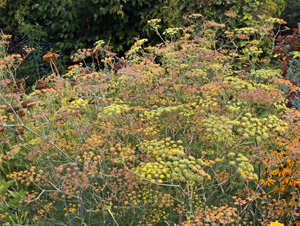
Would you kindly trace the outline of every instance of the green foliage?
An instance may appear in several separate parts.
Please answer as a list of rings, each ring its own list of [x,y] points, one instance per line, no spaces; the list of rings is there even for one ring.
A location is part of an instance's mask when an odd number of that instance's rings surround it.
[[[9,216],[9,217],[5,223],[3,224],[4,226],[19,225],[36,225],[38,224],[30,223],[30,222],[28,218],[27,217],[28,213],[26,212],[25,211],[24,215],[20,215],[18,212],[14,212],[16,213],[12,216]]]
[[[168,4],[161,10],[168,12],[169,16],[163,18],[170,24],[175,24],[176,27],[179,23],[183,24],[182,15],[190,15],[194,13],[199,13],[204,16],[206,20],[210,20],[219,23],[224,23],[231,28],[240,27],[250,26],[254,25],[259,20],[258,15],[262,15],[276,17],[280,16],[285,7],[285,1],[281,0],[265,0],[261,1],[253,0],[222,0],[204,1],[206,0],[194,1],[172,0],[165,4]]]
[[[2,1],[1,15],[1,22],[11,27],[27,26],[40,26],[47,35],[47,42],[57,43],[56,48],[63,50],[63,53],[69,53],[73,51],[90,45],[97,40],[102,39],[114,46],[114,51],[121,51],[125,49],[134,42],[133,38],[139,35],[144,36],[149,33],[149,29],[145,26],[148,19],[155,18],[163,18],[163,24],[168,27],[180,26],[187,23],[182,18],[183,15],[189,15],[193,13],[200,13],[208,20],[213,20],[219,23],[225,23],[231,28],[253,25],[259,20],[258,15],[264,15],[278,17],[284,8],[284,1],[280,0],[274,0],[256,1],[252,0],[246,1],[192,1],[172,0],[167,2],[159,1],[152,1],[138,0],[130,1],[120,0],[108,1],[102,0],[76,1],[68,0],[60,1],[56,0],[46,1],[35,1],[30,0],[16,4],[12,1]],[[156,36],[152,37],[150,44],[157,40]],[[36,28],[32,27],[31,31],[37,31]]]
[[[43,39],[48,43],[55,43],[52,50],[62,55],[61,59],[63,64],[70,63],[69,55],[79,49],[92,46],[94,42],[101,39],[109,43],[118,52],[123,52],[129,48],[134,42],[134,38],[138,36],[144,37],[150,35],[149,44],[155,44],[160,41],[157,36],[153,33],[147,25],[147,20],[155,18],[162,19],[162,29],[175,27],[179,28],[190,23],[191,20],[201,26],[203,22],[203,18],[190,18],[188,22],[183,16],[200,13],[206,20],[213,21],[222,24],[226,24],[226,27],[219,28],[214,37],[217,47],[222,43],[220,37],[224,38],[224,33],[226,30],[235,31],[235,29],[248,26],[259,28],[263,28],[262,22],[270,16],[274,17],[278,17],[284,9],[284,0],[272,0],[256,1],[252,0],[244,1],[229,0],[205,1],[183,1],[181,0],[161,1],[132,0],[134,1],[118,0],[111,1],[101,0],[82,0],[76,1],[70,0],[30,1],[22,1],[18,4],[11,0],[1,1],[0,14],[1,14],[0,23],[9,27],[16,27],[23,33],[25,44],[39,49],[39,44]],[[40,65],[36,64],[38,60],[34,59],[32,65],[29,64],[27,68],[32,68],[33,79],[41,77],[42,72]],[[263,51],[269,54],[270,50],[265,47],[271,45],[270,39],[264,38],[265,42],[261,47]],[[259,39],[266,35],[261,30],[251,34],[253,39]],[[238,47],[245,44],[240,40],[235,42]],[[37,49],[35,54],[42,55],[43,52]],[[261,19],[259,15],[265,15]]]
[[[285,2],[286,8],[283,12],[282,14],[282,18],[287,21],[289,27],[297,28],[300,20],[300,14],[299,10],[300,6],[300,2],[297,0],[286,0]]]
[[[0,8],[5,8],[6,4],[6,0],[1,0],[0,3]]]
[[[61,1],[57,0],[45,1],[40,0],[38,1],[29,1],[23,2],[19,5],[12,1],[7,1],[5,8],[0,9],[1,18],[1,22],[11,27],[22,25],[24,27],[31,25],[42,27],[42,31],[46,33],[46,42],[56,43],[56,50],[62,49],[65,54],[90,45],[97,40],[102,39],[114,46],[115,51],[121,51],[125,49],[134,42],[134,37],[146,34],[144,26],[151,6],[155,1],[135,0],[134,1],[118,0],[111,1],[101,0],[91,0],[87,1],[83,0],[77,1],[67,0]],[[33,26],[31,31],[37,31]]]
[[[17,219],[17,222],[28,223],[29,223],[26,219],[27,214],[26,212],[24,216],[19,216],[18,213],[19,209],[21,212],[25,211],[27,205],[23,202],[23,200],[27,192],[27,191],[22,190],[18,192],[11,189],[14,182],[13,180],[7,181],[6,182],[3,178],[0,182],[0,210],[1,214],[3,214],[7,220],[11,220],[13,224],[15,222],[13,218]],[[12,210],[16,211],[14,215],[10,210]]]
[[[199,35],[206,35],[206,38],[212,40],[212,48],[217,49],[225,48],[230,51],[234,59],[237,57],[242,60],[235,61],[235,67],[242,67],[242,65],[251,65],[254,70],[258,63],[252,60],[270,57],[275,34],[271,31],[278,29],[283,22],[275,19],[279,17],[285,8],[285,1],[281,0],[266,0],[262,1],[250,0],[245,1],[241,0],[187,1],[177,0],[172,0],[167,2],[162,3],[156,17],[163,19],[162,24],[168,27],[177,28],[193,24],[196,26]]]

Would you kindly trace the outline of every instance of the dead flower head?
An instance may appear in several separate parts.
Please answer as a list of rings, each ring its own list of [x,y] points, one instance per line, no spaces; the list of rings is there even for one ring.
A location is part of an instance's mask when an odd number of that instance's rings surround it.
[[[16,112],[21,108],[17,107],[13,107],[6,110],[8,111],[6,112],[11,113]]]
[[[43,60],[49,62],[53,61],[59,57],[59,55],[55,53],[48,52],[48,53],[43,56]]]
[[[24,129],[19,129],[15,131],[14,134],[17,135],[24,135]]]
[[[36,105],[36,102],[30,100],[26,100],[28,101],[24,101],[22,104],[21,102],[21,105],[23,108],[28,108],[32,106]]]
[[[20,80],[16,81],[16,84],[20,84],[25,83],[25,80],[23,79],[18,79]]]

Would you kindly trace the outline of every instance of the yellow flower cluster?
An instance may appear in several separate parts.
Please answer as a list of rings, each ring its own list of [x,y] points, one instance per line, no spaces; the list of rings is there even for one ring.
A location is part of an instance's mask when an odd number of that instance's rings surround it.
[[[166,211],[158,208],[153,208],[151,211],[151,213],[149,215],[150,218],[152,223],[158,223],[163,220],[166,220],[167,219],[167,215]]]
[[[69,71],[65,74],[64,73],[64,77],[70,78],[74,78],[72,77],[76,78],[76,75],[78,75],[82,67],[79,65],[73,65],[69,67],[68,68]]]
[[[87,138],[87,140],[85,144],[84,143],[84,147],[88,148],[89,149],[96,149],[96,148],[101,146],[104,142],[104,141],[101,135],[97,134],[92,134],[91,137]]]
[[[5,112],[5,109],[8,107],[5,105],[0,105],[0,123],[2,124],[6,124],[6,123],[8,119],[8,118],[5,114],[4,116]]]
[[[242,49],[242,53],[245,55],[243,56],[242,59],[246,59],[245,58],[244,56],[246,56],[250,54],[253,55],[251,54],[259,55],[263,53],[262,49],[255,46],[250,46],[252,47]]]
[[[166,167],[165,166],[165,162],[163,161],[151,163],[146,163],[142,162],[139,167],[135,172],[136,173],[142,178],[146,178],[150,180],[154,183],[155,182],[161,184],[163,183],[165,178],[171,179],[170,169]]]
[[[49,213],[52,209],[55,202],[55,201],[51,202],[50,202],[45,205],[40,209],[37,211],[37,215],[33,218],[33,221],[37,221],[42,218],[45,214],[49,214]]]
[[[29,145],[34,146],[39,145],[41,140],[40,138],[36,138],[34,139],[33,139],[29,141],[28,142]]]
[[[266,22],[275,23],[273,24],[277,23],[282,24],[287,24],[287,22],[280,18],[275,18],[271,17],[267,19],[266,18]]]
[[[182,145],[184,143],[180,140],[176,141],[171,140],[171,138],[167,138],[164,140],[159,140],[145,141],[138,147],[142,150],[155,159],[154,163],[142,163],[134,170],[139,176],[150,179],[154,182],[158,182],[159,183],[164,182],[164,178],[167,181],[190,182],[196,182],[201,183],[205,180],[203,178],[210,179],[210,175],[203,170],[201,166],[203,163],[202,159],[197,159],[192,156],[187,156]]]
[[[147,22],[150,26],[152,29],[157,30],[159,28],[160,28],[159,22],[160,24],[161,20],[162,19],[150,19],[152,20],[148,20],[148,22]]]
[[[137,40],[135,43],[130,49],[127,53],[127,55],[131,55],[136,53],[140,51],[141,49],[142,51],[142,46],[146,41],[147,43],[148,39],[139,39],[141,40]]]
[[[118,144],[114,147],[109,148],[109,152],[107,152],[106,159],[113,160],[114,163],[119,163],[126,164],[127,162],[134,161],[136,157],[136,153],[134,149],[129,147],[125,147],[120,144]]]
[[[241,111],[239,110],[248,104],[247,103],[247,102],[241,99],[240,99],[236,101],[228,101],[226,104],[226,106],[227,110],[228,110],[234,113],[235,112]]]
[[[253,179],[257,180],[258,178],[257,174],[254,173],[254,168],[249,162],[248,158],[239,152],[236,156],[236,154],[232,152],[228,154],[229,159],[234,159],[229,162],[229,165],[238,167],[237,168],[237,172],[241,175],[239,176],[244,180],[253,180]]]
[[[182,114],[183,116],[188,118],[194,116],[195,114],[195,110],[193,109],[199,109],[200,107],[196,102],[192,102],[194,103],[186,104],[184,109],[180,112],[181,116]]]
[[[229,76],[230,77],[226,77],[223,82],[225,84],[229,84],[233,86],[236,91],[239,91],[243,89],[247,89],[251,91],[253,91],[257,89],[250,83],[237,77],[233,77]]]
[[[0,220],[4,219],[10,214],[7,212],[3,213],[0,213]]]
[[[104,46],[105,42],[104,40],[99,40],[95,42],[94,45],[95,47],[94,52],[100,49]]]
[[[78,207],[80,207],[80,204],[76,204],[78,205],[70,203],[69,204],[69,208],[68,209],[69,213],[73,213],[77,211]],[[67,213],[64,215],[67,216]],[[66,210],[66,208],[63,209]]]
[[[288,123],[285,122],[277,117],[278,116],[273,115],[269,115],[267,119],[268,123],[267,125],[270,129],[275,131],[278,132],[285,132],[285,127],[288,126]]]
[[[44,171],[42,170],[37,170],[35,166],[32,166],[30,169],[30,170],[21,171],[17,172],[12,172],[11,174],[7,174],[6,176],[8,179],[12,179],[15,180],[20,181],[21,184],[25,184],[26,186],[30,186],[30,185],[33,181],[37,183],[39,183],[42,179],[42,175],[43,177]]]
[[[195,18],[202,17],[202,15],[198,13],[195,13],[188,16],[190,18]]]
[[[101,160],[102,159],[101,155],[97,155],[95,154],[91,151],[87,152],[85,152],[81,155],[83,156],[78,156],[77,159],[79,163],[85,163],[86,167],[86,169],[84,170],[89,171],[86,173],[90,174],[95,175],[93,174],[98,173],[98,166],[97,166]],[[94,166],[90,168],[87,166],[91,165]]]
[[[271,69],[259,69],[261,70],[251,71],[251,75],[255,78],[257,82],[264,82],[264,83],[273,77],[274,77],[274,74],[276,74],[276,71]]]
[[[207,72],[204,70],[196,68],[197,69],[191,69],[194,73],[190,75],[190,73],[189,75],[187,71],[187,75],[185,76],[190,77],[195,77],[199,79],[207,79]]]
[[[200,110],[201,108],[200,112],[203,113],[206,111],[204,110],[208,110],[212,107],[216,107],[218,104],[218,99],[215,97],[208,96],[204,98],[201,98],[199,101]]]
[[[43,56],[43,60],[49,62],[56,60],[59,56],[58,54],[49,52],[47,53]]]
[[[235,30],[233,30],[237,33],[248,34],[254,34],[258,32],[258,29],[250,27],[245,27],[241,28],[235,28]]]
[[[225,136],[227,134],[232,134],[233,126],[234,126],[234,122],[230,120],[230,119],[223,116],[217,117],[219,116],[212,115],[208,115],[210,116],[206,119],[202,119],[203,127],[207,129],[206,130],[207,132],[216,134],[217,135]]]
[[[147,136],[154,136],[158,134],[160,132],[158,128],[155,127],[157,126],[151,127],[147,126],[143,131],[143,133]]]
[[[19,54],[14,54],[10,55],[0,58],[0,69],[5,70],[3,69],[8,69],[12,67],[13,67],[13,65],[19,61],[20,62],[24,61],[23,60],[22,56]]]
[[[183,28],[175,27],[173,28],[167,28],[163,33],[163,35],[169,36],[171,37],[177,34],[181,31],[183,31]]]
[[[268,126],[269,120],[268,118],[262,118],[260,119],[252,116],[252,114],[248,112],[240,119],[242,120],[235,120],[234,123],[236,131],[238,134],[242,134],[243,139],[250,139],[251,137],[256,138],[257,142],[261,142],[263,137],[263,139],[267,139],[269,136],[267,132],[269,131],[270,126]]]
[[[76,109],[80,109],[84,108],[82,109],[86,108],[87,104],[88,105],[89,100],[85,100],[80,98],[81,99],[77,99],[71,102],[70,107]]]
[[[159,107],[150,111],[146,111],[142,114],[140,114],[141,120],[142,121],[154,119],[159,119],[157,118],[164,114],[168,114],[179,110],[185,108],[181,105],[177,105],[179,106],[165,107]]]
[[[217,71],[221,71],[219,70],[223,71],[224,70],[224,66],[223,65],[218,63],[213,63],[215,64],[211,64],[205,67],[205,71],[211,70],[215,72]]]
[[[161,219],[166,219],[168,213],[164,212],[165,209],[174,205],[174,200],[169,194],[162,192],[157,189],[153,189],[148,187],[149,186],[141,186],[141,189],[136,191],[134,190],[130,190],[124,194],[126,198],[124,202],[125,205],[136,206],[146,205],[150,207],[149,208],[148,210],[150,215],[150,217],[152,224],[157,216],[158,215],[154,213],[158,212],[162,214],[158,214]]]
[[[271,223],[267,226],[283,226],[285,225],[277,221],[276,221]]]
[[[114,103],[110,105],[103,108],[103,109],[98,115],[98,119],[100,119],[104,116],[102,115],[119,115],[123,113],[127,112],[131,109],[130,108],[128,105],[124,104],[116,104]]]

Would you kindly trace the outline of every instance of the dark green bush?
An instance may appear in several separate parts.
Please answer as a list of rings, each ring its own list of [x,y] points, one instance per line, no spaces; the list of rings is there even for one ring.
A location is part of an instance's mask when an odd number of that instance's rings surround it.
[[[113,51],[123,54],[134,42],[134,38],[138,36],[143,37],[150,36],[148,44],[155,44],[161,41],[155,33],[151,31],[146,22],[150,19],[157,18],[162,19],[162,31],[168,27],[180,27],[190,24],[182,17],[195,13],[199,13],[207,20],[216,22],[226,24],[226,28],[218,29],[217,35],[225,37],[224,32],[229,29],[232,31],[236,28],[254,26],[258,26],[259,21],[264,20],[259,15],[279,17],[285,6],[285,1],[281,0],[265,0],[261,1],[251,0],[212,0],[214,1],[196,0],[187,1],[181,0],[172,0],[168,1],[160,0],[134,0],[130,1],[124,0],[51,0],[47,1],[41,0],[31,0],[23,1],[19,0],[17,5],[14,0],[0,0],[0,27],[4,27],[11,28],[16,27],[23,35],[23,42],[27,45],[39,49],[41,43],[48,43],[52,44],[52,50],[57,53],[62,53],[62,64],[67,64],[71,63],[69,56],[77,50],[81,48],[92,47],[94,42],[101,39],[113,47]],[[40,73],[37,66],[35,65],[34,73],[40,77]],[[271,39],[265,41],[265,46],[270,46]],[[36,51],[36,55],[41,55],[45,52]],[[201,26],[203,19],[201,18],[197,23]],[[262,46],[263,52],[270,52],[269,48],[266,50]],[[260,39],[261,34],[259,34],[253,39]],[[241,43],[237,43],[239,47]]]
[[[165,7],[161,7],[163,12],[169,12],[164,14],[169,16],[164,19],[170,24],[176,25],[183,23],[182,15],[189,15],[193,13],[199,13],[203,15],[207,20],[213,20],[219,23],[224,23],[232,28],[235,27],[241,27],[254,25],[255,21],[259,20],[258,15],[263,15],[275,17],[279,17],[285,8],[285,0],[265,0],[261,1],[251,0],[214,0],[210,1],[202,0],[193,0],[189,1],[179,0],[171,0],[166,3]],[[228,11],[235,13],[237,17],[229,17],[225,15]]]
[[[293,28],[297,27],[299,22],[300,22],[300,12],[299,10],[300,6],[300,2],[297,0],[286,0],[286,8],[284,12],[282,14],[282,18],[286,20],[288,24],[289,27],[293,27]]]
[[[102,39],[114,46],[114,51],[121,51],[125,49],[134,42],[134,37],[141,35],[146,35],[146,30],[145,26],[149,13],[155,1],[136,0],[130,1],[123,1],[115,0],[111,1],[103,0],[97,0],[63,1],[55,0],[45,1],[41,0],[35,1],[20,1],[20,4],[16,4],[15,1],[6,0],[1,2],[0,14],[1,14],[0,22],[2,26],[15,27],[19,27],[23,24],[39,25],[47,35],[46,42],[56,43],[56,49],[60,49],[65,53],[69,54],[77,49],[92,45],[97,40]]]
[[[254,25],[255,21],[260,19],[256,15],[263,14],[278,17],[284,9],[285,5],[283,0],[266,0],[260,1],[250,0],[246,1],[242,0],[230,0],[198,1],[194,0],[190,1],[177,0],[165,1],[161,0],[157,1],[135,0],[130,1],[122,0],[81,0],[77,1],[67,0],[62,1],[58,0],[42,1],[44,0],[36,0],[18,1],[17,5],[15,1],[9,0],[0,0],[0,25],[11,27],[18,27],[23,24],[39,25],[47,35],[46,42],[57,43],[56,48],[61,48],[64,53],[69,53],[79,48],[82,48],[90,45],[99,39],[103,39],[113,45],[115,51],[120,51],[124,50],[134,42],[133,38],[139,35],[144,36],[149,35],[149,29],[146,25],[147,19],[157,18],[161,18],[167,27],[171,27],[185,25],[185,20],[181,17],[194,13],[200,13],[208,20],[213,20],[219,23],[224,23],[231,28],[249,26]],[[235,13],[237,17],[229,17],[225,15],[229,11]],[[151,43],[158,41],[155,35],[150,41]]]

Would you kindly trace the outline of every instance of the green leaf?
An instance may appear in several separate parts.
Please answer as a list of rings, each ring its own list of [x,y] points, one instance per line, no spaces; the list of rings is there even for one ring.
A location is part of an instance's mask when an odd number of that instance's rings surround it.
[[[12,199],[11,199],[8,201],[9,205],[13,206],[14,207],[18,207],[20,206],[20,202],[25,195],[26,195],[26,191],[23,191],[23,190],[19,192],[12,191],[8,190],[8,191],[11,195],[14,198]]]
[[[246,20],[251,20],[253,18],[251,14],[252,13],[246,12],[248,11],[243,11],[244,17],[242,17]]]
[[[1,187],[0,192],[1,195],[6,195],[4,194],[8,191],[7,190],[14,182],[13,180],[5,182],[7,181],[4,180],[0,181],[0,189]]]

